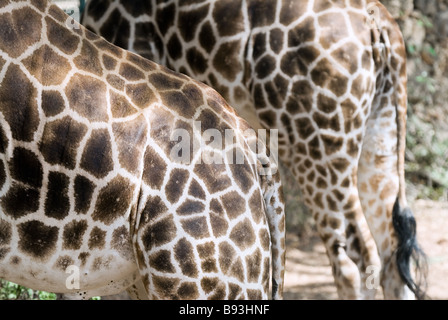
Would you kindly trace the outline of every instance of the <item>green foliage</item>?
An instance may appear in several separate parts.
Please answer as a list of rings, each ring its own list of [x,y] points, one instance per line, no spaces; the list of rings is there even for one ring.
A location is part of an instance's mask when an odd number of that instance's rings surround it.
[[[421,185],[419,197],[424,198],[429,198],[435,200],[441,200],[448,195],[445,194],[448,187],[448,139],[440,135],[434,124],[423,120],[414,114],[408,114],[407,155],[408,158],[406,170],[412,181],[416,185]]]
[[[43,291],[33,290],[17,284],[4,280],[0,280],[0,300],[56,300],[56,294]]]
[[[0,300],[57,300],[57,294],[48,292],[45,291],[33,290],[17,284],[15,283],[0,279]],[[96,296],[89,299],[91,300],[101,300],[101,296]]]

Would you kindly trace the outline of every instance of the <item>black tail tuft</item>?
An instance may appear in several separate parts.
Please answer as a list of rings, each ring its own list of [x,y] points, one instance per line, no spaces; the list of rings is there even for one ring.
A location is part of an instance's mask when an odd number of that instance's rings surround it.
[[[426,256],[417,243],[416,234],[416,222],[413,214],[410,208],[400,208],[398,197],[393,208],[393,225],[398,237],[398,246],[396,254],[397,268],[402,279],[419,300],[424,299],[426,295],[426,289],[427,265]],[[415,262],[416,280],[414,280],[411,274],[411,260]]]

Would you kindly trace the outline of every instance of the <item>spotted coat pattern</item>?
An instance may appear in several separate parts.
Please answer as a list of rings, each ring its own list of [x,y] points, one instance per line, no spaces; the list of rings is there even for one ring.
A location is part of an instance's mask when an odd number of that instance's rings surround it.
[[[0,277],[35,289],[72,294],[81,298],[118,293],[127,288],[135,299],[266,299],[272,271],[274,298],[281,298],[284,272],[284,207],[279,176],[264,147],[246,121],[242,120],[213,89],[115,46],[71,21],[63,11],[45,0],[0,1]],[[190,158],[181,161],[172,154],[179,141],[172,137],[178,128],[204,148],[191,148]],[[234,139],[218,148],[208,142],[204,133],[209,129],[234,132]],[[70,265],[79,269],[79,289],[67,284]],[[204,151],[221,158],[220,162],[201,161]],[[239,154],[240,162],[231,162]]]
[[[182,0],[156,1],[92,0],[86,9],[82,24],[114,43],[213,86],[246,119],[254,119],[252,125],[279,129],[279,156],[295,176],[302,189],[304,200],[312,213],[329,257],[340,298],[374,298],[376,289],[367,287],[372,274],[367,272],[369,267],[382,265],[381,282],[386,299],[413,297],[398,272],[395,257],[398,241],[392,222],[392,209],[396,201],[405,209],[404,158],[406,103],[406,79],[405,50],[401,34],[395,22],[381,4],[374,0]]]

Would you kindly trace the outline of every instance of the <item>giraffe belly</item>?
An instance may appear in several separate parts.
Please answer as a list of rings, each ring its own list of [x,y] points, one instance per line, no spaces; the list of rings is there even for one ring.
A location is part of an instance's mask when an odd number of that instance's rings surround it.
[[[116,250],[107,252],[99,252],[90,256],[89,259],[92,263],[80,267],[75,264],[68,264],[72,261],[75,261],[79,254],[66,255],[61,254],[58,259],[52,259],[46,262],[36,262],[21,254],[12,254],[7,264],[5,261],[0,262],[0,278],[37,290],[41,290],[58,293],[71,294],[73,297],[81,299],[95,296],[116,294],[121,292],[133,284],[139,278],[137,267],[134,261],[123,259]],[[16,267],[11,267],[14,263]]]

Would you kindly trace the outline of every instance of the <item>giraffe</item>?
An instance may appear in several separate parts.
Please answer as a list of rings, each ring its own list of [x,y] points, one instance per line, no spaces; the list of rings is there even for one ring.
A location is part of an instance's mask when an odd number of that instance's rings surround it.
[[[81,20],[86,27],[116,44],[212,86],[246,119],[255,127],[278,129],[279,157],[290,170],[301,187],[305,203],[311,211],[320,236],[326,247],[339,297],[350,299],[374,299],[378,286],[372,280],[379,280],[386,299],[424,298],[424,254],[417,244],[415,219],[406,202],[404,170],[405,131],[407,102],[405,49],[400,30],[385,8],[376,0],[188,0],[150,1],[90,0]],[[417,276],[413,277],[410,270],[411,257],[420,262]]]
[[[284,224],[284,206],[279,175],[266,147],[246,121],[238,117],[235,112],[214,89],[109,43],[71,20],[60,8],[46,0],[10,0],[0,2],[0,277],[34,289],[62,293],[78,299],[118,293],[126,289],[134,299],[266,299],[270,289],[274,299],[282,299],[285,249]],[[221,144],[214,143],[215,132],[229,134],[230,138]]]

